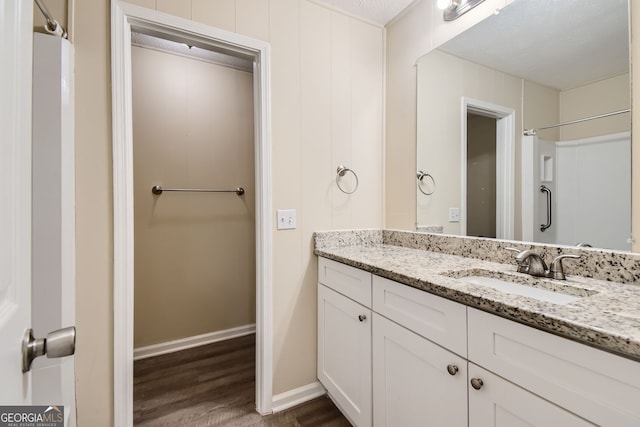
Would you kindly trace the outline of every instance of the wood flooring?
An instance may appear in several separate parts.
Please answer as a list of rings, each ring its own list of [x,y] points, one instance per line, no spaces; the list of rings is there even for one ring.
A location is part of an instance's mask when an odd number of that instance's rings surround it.
[[[351,425],[328,398],[324,396],[282,412],[263,417],[255,411],[255,334],[165,355],[134,361],[134,426],[222,426],[319,427],[350,427]]]

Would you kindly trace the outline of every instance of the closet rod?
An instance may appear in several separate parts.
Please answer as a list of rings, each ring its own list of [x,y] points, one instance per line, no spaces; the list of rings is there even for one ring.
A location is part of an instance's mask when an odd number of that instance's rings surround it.
[[[532,136],[536,135],[537,131],[542,130],[549,129],[582,122],[587,121],[593,120],[621,114],[627,113],[631,111],[631,109],[624,109],[626,110],[621,110],[603,114],[589,117],[566,122],[544,127],[527,129],[524,130],[524,136]]]
[[[161,195],[164,191],[183,192],[196,192],[219,193],[227,193],[232,192],[238,195],[242,195],[246,192],[241,186],[235,189],[229,190],[205,189],[198,189],[176,188],[164,188],[158,185],[152,186],[152,193],[157,195]]]
[[[35,4],[37,5],[41,12],[44,16],[46,20],[45,30],[49,33],[67,39],[67,33],[65,29],[56,21],[46,6],[43,0],[34,0]]]

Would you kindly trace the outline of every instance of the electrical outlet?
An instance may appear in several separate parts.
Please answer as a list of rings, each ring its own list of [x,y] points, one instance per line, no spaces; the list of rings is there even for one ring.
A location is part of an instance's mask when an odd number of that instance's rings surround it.
[[[292,229],[296,228],[296,209],[288,209],[286,210],[277,210],[277,230]]]
[[[449,208],[449,222],[459,222],[460,220],[460,215],[459,208]]]

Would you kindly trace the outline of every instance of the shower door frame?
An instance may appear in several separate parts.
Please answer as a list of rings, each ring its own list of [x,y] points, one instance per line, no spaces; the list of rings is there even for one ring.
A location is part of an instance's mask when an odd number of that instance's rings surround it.
[[[117,0],[112,0],[111,7],[113,151],[114,261],[114,424],[118,426],[133,426],[133,242],[133,155],[132,116],[131,28],[162,35],[175,39],[203,43],[243,57],[253,58],[255,146],[256,230],[256,410],[262,414],[272,413],[272,242],[270,130],[270,48],[269,43]]]

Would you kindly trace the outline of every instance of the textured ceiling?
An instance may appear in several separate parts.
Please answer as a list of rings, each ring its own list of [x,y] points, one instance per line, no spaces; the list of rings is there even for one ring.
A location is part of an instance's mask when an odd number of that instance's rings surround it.
[[[490,17],[443,45],[440,49],[462,58],[557,89],[564,90],[629,72],[629,43],[628,4],[626,0],[518,0],[502,10],[500,14]]]
[[[373,22],[383,25],[387,23],[413,2],[413,0],[321,0],[320,2]]]

